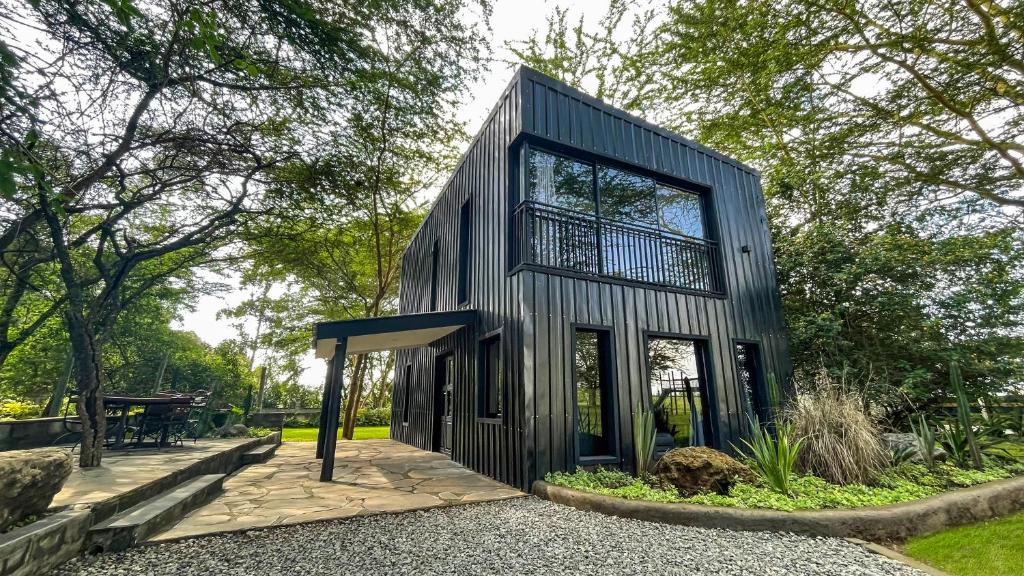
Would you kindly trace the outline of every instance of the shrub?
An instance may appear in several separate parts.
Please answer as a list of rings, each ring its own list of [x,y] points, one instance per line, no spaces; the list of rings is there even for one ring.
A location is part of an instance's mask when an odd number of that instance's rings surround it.
[[[9,420],[19,420],[37,417],[40,413],[39,405],[29,402],[14,400],[5,400],[0,403],[0,419]]]
[[[361,409],[357,411],[356,420],[356,427],[383,426],[389,426],[391,422],[391,408],[388,407],[370,409],[368,408]]]
[[[930,469],[935,466],[935,454],[937,442],[934,430],[928,422],[923,414],[919,414],[917,424],[911,419],[911,427],[914,434],[917,438],[918,446],[921,457],[926,467]]]
[[[889,459],[878,427],[862,408],[860,396],[834,386],[826,385],[798,397],[787,415],[796,435],[804,439],[803,449],[799,455],[797,462],[802,471],[815,475],[835,484],[871,484],[885,467]]]
[[[639,401],[633,423],[633,436],[636,460],[636,469],[638,476],[644,477],[649,474],[655,449],[655,437],[654,416],[653,412],[643,408],[643,404]]]
[[[786,495],[791,494],[791,480],[795,470],[795,465],[802,447],[803,439],[792,440],[792,427],[788,423],[776,425],[775,437],[761,426],[756,417],[752,422],[752,436],[751,441],[743,441],[750,451],[755,467],[770,487],[778,493]]]

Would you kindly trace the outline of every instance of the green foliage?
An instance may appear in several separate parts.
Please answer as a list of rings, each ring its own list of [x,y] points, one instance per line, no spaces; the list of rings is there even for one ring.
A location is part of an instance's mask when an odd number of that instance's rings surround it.
[[[958,362],[950,362],[950,383],[956,396],[957,406],[957,416],[960,430],[966,443],[967,453],[970,458],[970,464],[979,469],[983,467],[981,449],[975,435],[972,419],[970,404],[964,384]],[[957,460],[960,465],[966,465],[965,461]],[[952,444],[952,436],[946,435]]]
[[[249,438],[262,438],[274,432],[272,429],[263,427],[252,427],[248,428]]]
[[[635,449],[636,469],[638,476],[644,477],[648,474],[652,464],[655,446],[654,411],[644,409],[642,402],[639,402],[633,420],[633,445]]]
[[[793,436],[793,427],[788,423],[780,423],[775,426],[774,435],[762,426],[755,416],[751,423],[751,440],[742,440],[749,451],[756,469],[771,489],[783,495],[789,495],[792,491],[792,481],[797,461],[804,441],[803,437],[796,440]]]
[[[935,466],[935,455],[937,444],[936,434],[932,425],[928,422],[923,414],[918,414],[916,424],[912,418],[911,423],[912,431],[917,438],[918,446],[922,459],[926,467],[930,469]]]
[[[4,400],[0,402],[0,420],[19,420],[38,417],[40,414],[40,407],[34,403],[15,400]]]
[[[317,440],[318,432],[318,428],[313,427],[307,428],[286,428],[282,429],[282,440],[285,442],[312,442]],[[390,428],[387,425],[378,427],[355,427],[353,440],[380,439],[386,439],[390,437]],[[342,439],[340,428],[338,434],[338,440]]]
[[[355,425],[358,427],[390,426],[391,420],[391,406],[380,408],[368,408],[360,409],[357,413]]]
[[[931,535],[910,540],[903,548],[906,554],[951,574],[962,576],[1020,576],[1020,567],[1024,565],[1024,547],[1019,545],[1020,535],[1024,533],[1024,513],[970,525],[957,527]]]
[[[608,470],[598,467],[595,471],[591,472],[581,468],[573,473],[556,472],[547,474],[544,480],[552,484],[578,490],[633,500],[641,500],[657,502],[676,502],[683,501],[676,491],[652,487],[641,479],[635,478],[624,472],[612,470]]]

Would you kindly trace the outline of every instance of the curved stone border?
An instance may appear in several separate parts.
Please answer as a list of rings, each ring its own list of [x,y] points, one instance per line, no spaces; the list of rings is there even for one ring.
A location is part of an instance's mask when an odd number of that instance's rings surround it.
[[[913,537],[933,533],[952,526],[985,520],[1024,510],[1024,477],[1017,477],[952,491],[916,501],[877,507],[789,512],[760,509],[731,508],[678,503],[664,503],[630,500],[574,490],[539,481],[533,484],[533,493],[541,498],[580,509],[622,517],[671,524],[750,531],[782,531],[808,535],[854,538],[877,542],[903,542]]]

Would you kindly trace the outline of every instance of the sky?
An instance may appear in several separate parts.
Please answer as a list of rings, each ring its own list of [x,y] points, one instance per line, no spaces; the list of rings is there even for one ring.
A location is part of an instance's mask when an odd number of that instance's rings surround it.
[[[588,23],[597,21],[607,10],[609,0],[494,0],[490,34],[492,58],[496,60],[477,83],[469,91],[470,95],[457,112],[459,119],[465,122],[470,135],[476,133],[511,78],[514,69],[502,62],[511,59],[504,46],[507,41],[527,39],[535,30],[543,33],[546,27],[546,18],[556,6],[569,7],[570,21],[574,22],[582,15]],[[187,312],[174,324],[174,328],[193,331],[207,343],[212,344],[237,336],[237,331],[229,320],[217,318],[219,310],[237,305],[248,295],[242,290],[233,290],[213,296],[200,296],[194,311]],[[306,368],[299,382],[311,388],[321,386],[326,373],[326,362],[314,359],[312,348],[302,363]],[[218,277],[214,280],[237,286],[237,278]]]

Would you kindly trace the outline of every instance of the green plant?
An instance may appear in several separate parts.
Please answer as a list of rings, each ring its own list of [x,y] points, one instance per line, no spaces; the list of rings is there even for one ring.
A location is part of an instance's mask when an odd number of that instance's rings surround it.
[[[768,373],[766,380],[769,404],[772,410],[777,410],[781,405],[781,400],[782,396],[780,387],[774,373]]]
[[[787,495],[791,494],[791,479],[794,473],[797,459],[803,444],[803,438],[792,440],[793,432],[792,425],[788,423],[777,423],[774,438],[755,417],[751,423],[751,441],[743,440],[751,455],[755,466],[770,487],[779,493]]]
[[[266,436],[274,432],[274,431],[268,428],[260,427],[250,427],[248,430],[249,437],[254,438],[261,438]]]
[[[935,454],[937,443],[936,435],[933,428],[927,421],[924,414],[918,414],[918,421],[916,424],[911,419],[911,427],[914,434],[917,438],[918,446],[923,461],[926,467],[930,469],[935,466]]]
[[[357,411],[355,425],[358,427],[384,426],[390,426],[391,420],[391,407],[384,407],[382,408],[365,408]]]
[[[897,467],[912,460],[918,451],[915,447],[909,446],[900,446],[890,451],[890,466]]]
[[[798,437],[805,439],[804,448],[799,457],[798,464],[801,471],[813,474],[835,484],[870,484],[887,465],[889,458],[877,426],[864,410],[860,396],[835,385],[823,383],[816,388],[799,396],[787,413],[787,419]]]
[[[30,402],[15,400],[5,400],[0,403],[0,419],[20,420],[36,417],[41,413],[39,406]]]
[[[981,469],[983,465],[981,450],[977,441],[973,427],[970,409],[970,405],[963,382],[962,377],[958,363],[954,361],[950,363],[950,383],[956,396],[958,421],[963,434],[970,460],[970,464],[977,469]]]
[[[644,409],[642,402],[638,402],[637,409],[633,422],[633,441],[635,449],[636,471],[638,476],[645,477],[649,472],[654,454],[655,442],[654,412]]]

